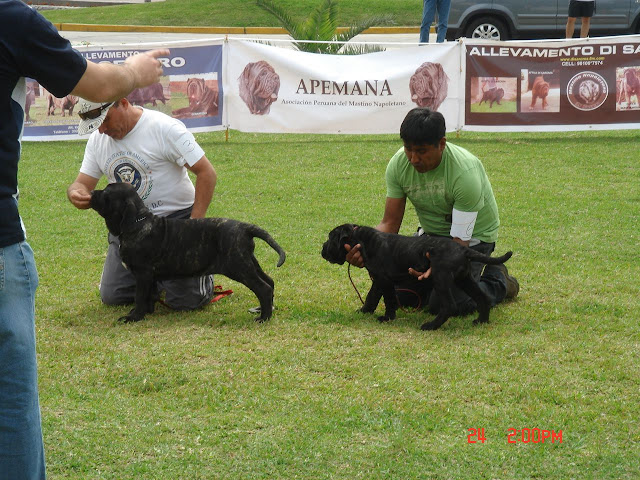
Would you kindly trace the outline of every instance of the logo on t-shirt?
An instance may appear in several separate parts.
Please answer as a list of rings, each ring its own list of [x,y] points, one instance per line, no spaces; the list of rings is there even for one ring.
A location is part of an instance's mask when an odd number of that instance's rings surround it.
[[[136,190],[138,194],[143,201],[150,195],[152,188],[152,183],[151,170],[147,162],[138,155],[132,152],[121,151],[115,154],[108,159],[106,163],[105,168],[108,178],[112,181],[120,183],[130,183]]]
[[[115,168],[114,173],[117,182],[126,183],[130,183],[137,191],[140,186],[142,181],[140,172],[130,163],[122,163]]]

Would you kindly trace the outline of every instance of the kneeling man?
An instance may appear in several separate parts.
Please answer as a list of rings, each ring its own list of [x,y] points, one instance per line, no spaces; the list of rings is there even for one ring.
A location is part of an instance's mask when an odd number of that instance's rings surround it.
[[[78,133],[82,135],[90,133],[79,175],[67,190],[68,200],[79,209],[88,209],[92,192],[103,175],[107,177],[109,183],[124,182],[132,184],[148,209],[155,215],[177,218],[203,218],[212,199],[217,178],[215,170],[194,137],[181,122],[159,112],[131,105],[125,97],[116,102],[104,103],[79,102],[80,123]],[[109,245],[100,284],[100,295],[105,304],[120,305],[134,302],[135,278],[121,263],[118,238],[108,234]],[[158,292],[165,291],[165,304],[180,311],[198,308],[210,302],[214,289],[212,276],[158,282]],[[194,172],[196,179],[195,189],[187,171]]]
[[[387,197],[383,217],[377,229],[384,232],[398,233],[404,216],[407,198],[413,204],[420,222],[419,233],[452,238],[457,242],[487,255],[493,252],[498,235],[499,220],[498,209],[488,177],[480,160],[465,149],[447,142],[445,119],[441,113],[425,108],[414,108],[406,116],[400,128],[400,135],[404,145],[391,159],[386,170]],[[520,289],[516,279],[509,275],[505,265],[485,265],[472,261],[472,275],[489,299],[490,305],[494,306],[506,298],[514,298]],[[429,281],[424,281],[428,276],[428,272],[411,272],[418,280],[411,278],[404,284],[395,286],[400,305],[414,307],[428,307],[433,313],[437,312],[439,303]],[[470,314],[476,307],[475,302],[456,287],[453,292],[458,315]],[[358,244],[352,249],[346,244],[348,262],[360,268],[363,264]]]

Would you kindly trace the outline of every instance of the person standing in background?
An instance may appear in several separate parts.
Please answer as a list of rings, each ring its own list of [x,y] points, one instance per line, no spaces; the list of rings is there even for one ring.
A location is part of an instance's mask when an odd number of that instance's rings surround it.
[[[437,26],[437,43],[443,43],[445,40],[448,22],[451,0],[423,0],[423,12],[422,21],[420,29],[420,34],[419,43],[428,43],[431,24],[433,23],[436,12],[437,12],[438,21]]]
[[[581,22],[580,37],[585,39],[588,35],[590,26],[590,21],[595,12],[595,0],[570,0],[568,12],[568,18],[566,26],[566,38],[573,38],[576,19],[581,16]]]

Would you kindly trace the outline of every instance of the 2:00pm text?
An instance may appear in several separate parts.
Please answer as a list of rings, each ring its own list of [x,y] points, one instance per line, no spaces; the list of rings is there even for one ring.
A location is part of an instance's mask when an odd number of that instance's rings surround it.
[[[515,444],[518,443],[531,444],[548,443],[563,443],[562,430],[557,431],[537,428],[508,428],[507,433],[507,443]],[[469,428],[467,437],[468,443],[483,443],[487,440],[484,428]]]

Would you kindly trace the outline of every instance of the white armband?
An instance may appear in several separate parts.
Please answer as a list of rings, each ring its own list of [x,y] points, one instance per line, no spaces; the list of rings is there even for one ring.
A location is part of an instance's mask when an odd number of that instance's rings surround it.
[[[468,241],[471,240],[478,212],[463,212],[453,208],[452,213],[452,224],[450,232],[451,237],[455,238],[459,238],[464,241]]]

